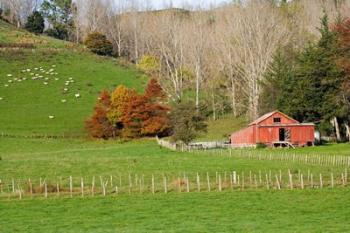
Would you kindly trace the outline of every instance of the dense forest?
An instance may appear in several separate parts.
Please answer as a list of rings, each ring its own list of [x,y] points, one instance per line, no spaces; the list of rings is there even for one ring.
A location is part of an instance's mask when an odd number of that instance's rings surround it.
[[[303,122],[315,122],[323,133],[336,136],[337,140],[350,140],[350,42],[350,21],[348,17],[350,10],[350,1],[344,0],[258,0],[236,1],[211,9],[178,9],[154,10],[142,1],[121,0],[117,1],[109,0],[0,0],[0,14],[2,18],[20,27],[24,27],[31,31],[78,43],[84,43],[93,51],[99,54],[119,57],[122,61],[135,63],[140,70],[157,80],[169,101],[175,103],[192,100],[198,110],[203,103],[207,106],[209,116],[215,119],[229,113],[236,117],[244,115],[251,119],[276,108]],[[95,48],[91,40],[97,38],[99,47]]]

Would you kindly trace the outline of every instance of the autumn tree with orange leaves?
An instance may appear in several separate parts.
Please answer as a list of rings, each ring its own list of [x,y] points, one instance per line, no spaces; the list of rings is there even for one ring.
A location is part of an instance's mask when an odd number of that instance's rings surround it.
[[[111,95],[105,91],[102,93],[95,107],[95,111],[92,117],[86,121],[86,128],[91,136],[97,138],[108,138],[112,137],[131,138],[136,138],[144,136],[164,136],[169,134],[171,127],[169,117],[170,108],[164,103],[166,101],[164,92],[158,83],[155,79],[151,79],[149,82],[143,95],[139,95],[135,90],[129,89],[122,85],[120,85],[113,91]]]

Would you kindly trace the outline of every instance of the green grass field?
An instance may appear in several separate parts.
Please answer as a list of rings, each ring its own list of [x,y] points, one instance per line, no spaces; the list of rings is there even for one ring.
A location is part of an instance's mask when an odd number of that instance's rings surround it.
[[[240,192],[175,194],[147,195],[98,198],[87,198],[38,200],[6,201],[0,202],[0,232],[119,232],[309,232],[348,232],[350,228],[349,216],[350,194],[349,188],[339,190],[329,190],[262,192]]]
[[[19,43],[24,41],[33,43],[38,47],[34,49],[23,49],[19,50],[9,49],[0,51],[0,98],[0,133],[22,135],[41,134],[61,135],[65,134],[78,135],[83,135],[84,120],[93,112],[93,106],[97,99],[99,92],[104,89],[113,90],[118,84],[123,84],[141,91],[146,81],[133,67],[124,68],[117,64],[115,59],[99,57],[87,52],[80,46],[41,36],[35,36],[24,31],[19,31],[0,21],[0,42],[14,42]],[[59,73],[56,75],[46,74],[50,69],[54,69],[53,73]],[[74,82],[66,86],[65,82],[70,80],[71,77]],[[31,80],[38,73],[42,78]],[[82,98],[75,98],[75,94],[80,94]],[[45,72],[34,69],[42,67]],[[30,68],[29,72],[20,72]],[[54,116],[54,119],[49,119],[49,116]],[[19,78],[23,81],[15,81]],[[64,92],[64,88],[69,89]],[[67,100],[63,104],[62,100]]]
[[[83,128],[85,120],[91,113],[99,91],[103,89],[112,89],[120,83],[141,91],[147,80],[133,67],[122,67],[116,59],[95,56],[81,46],[41,36],[36,36],[8,25],[0,20],[0,43],[35,43],[36,49],[0,49],[0,132],[15,136],[46,135],[74,135],[80,137],[73,139],[39,139],[20,137],[0,137],[0,178],[3,190],[0,194],[0,232],[200,232],[350,232],[349,187],[341,187],[340,174],[346,174],[345,166],[310,164],[288,161],[250,159],[240,156],[229,156],[228,152],[217,151],[194,153],[172,151],[159,147],[153,138],[126,142],[110,140],[90,140],[86,138]],[[279,149],[234,150],[233,154],[269,154],[276,156],[280,154],[350,156],[350,144],[331,144],[322,146],[291,150]],[[208,120],[208,132],[199,136],[198,141],[226,139],[228,134],[244,126],[248,122],[243,118],[236,119],[227,116],[217,121]],[[59,199],[53,191],[46,200],[40,192],[32,200],[25,189],[22,201],[11,189],[11,181],[23,189],[29,177],[35,186],[42,179],[52,185],[62,179],[62,193]],[[248,179],[251,172],[253,176],[276,175],[281,171],[283,175],[283,189],[279,191],[274,188],[267,190],[262,182],[258,189]],[[108,186],[108,196],[102,197],[100,185],[94,198],[88,193],[93,175],[99,183],[99,176],[106,180],[113,176],[115,184],[121,182],[119,196],[112,192],[114,187]],[[288,190],[288,169],[295,178],[300,174],[314,173],[315,188],[310,188],[310,181],[305,180],[306,190]],[[233,191],[226,185],[220,193],[217,186],[217,173],[225,183],[232,171],[236,171],[247,182],[244,191],[236,187]],[[143,177],[146,191],[141,195],[135,185],[131,194],[127,192],[129,173],[133,179]],[[191,193],[178,193],[176,180],[185,175],[189,178]],[[73,177],[74,197],[69,199],[67,179],[69,175]],[[82,177],[85,182],[86,191],[84,199],[80,196],[79,187]],[[156,195],[150,194],[151,175],[155,175]],[[169,191],[164,195],[162,179],[165,175],[168,179]],[[197,172],[201,179],[202,191],[198,193],[195,185]],[[205,179],[208,172],[213,189],[207,193]],[[320,190],[317,178],[321,172],[325,181],[324,188]],[[338,186],[331,190],[329,181],[332,172]],[[45,74],[52,68],[57,75]],[[38,73],[44,77],[31,80]],[[69,80],[75,80],[68,85],[64,84]],[[78,92],[82,98],[74,98]],[[30,68],[30,73],[21,71]],[[44,72],[34,69],[42,67]]]

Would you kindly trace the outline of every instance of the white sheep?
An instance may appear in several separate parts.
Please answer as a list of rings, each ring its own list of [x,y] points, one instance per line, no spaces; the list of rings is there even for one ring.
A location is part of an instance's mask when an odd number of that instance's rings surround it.
[[[44,85],[48,85],[48,82],[43,82]]]
[[[0,97],[0,101],[3,100],[3,97]]]
[[[62,99],[61,101],[62,103],[66,103],[66,99]]]
[[[6,84],[3,86],[7,87],[10,85]]]
[[[81,97],[79,93],[75,94],[76,99],[77,98],[80,98]]]
[[[30,69],[26,69],[27,72],[30,72],[32,70]]]
[[[52,65],[52,67],[56,67],[56,65]]]
[[[7,74],[7,77],[12,77],[12,74]]]
[[[59,79],[60,78],[55,78],[55,81],[58,81]]]
[[[50,114],[49,119],[54,119],[55,118],[52,114],[51,116]]]
[[[8,80],[9,84],[10,83],[14,82],[12,80]]]
[[[68,88],[64,88],[64,91],[68,91]]]

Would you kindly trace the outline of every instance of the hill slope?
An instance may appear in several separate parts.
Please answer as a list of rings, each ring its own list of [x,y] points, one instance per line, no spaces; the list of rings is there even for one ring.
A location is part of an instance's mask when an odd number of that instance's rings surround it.
[[[51,134],[60,135],[64,133],[78,135],[83,134],[84,121],[91,113],[99,92],[103,89],[113,89],[116,85],[121,84],[141,90],[145,80],[134,68],[124,68],[117,64],[117,59],[99,57],[85,50],[82,46],[42,36],[36,36],[25,31],[19,30],[0,20],[0,42],[5,48],[0,48],[0,133],[28,135],[33,134]],[[13,48],[5,43],[30,44],[36,48]],[[74,97],[79,94],[79,98]]]

